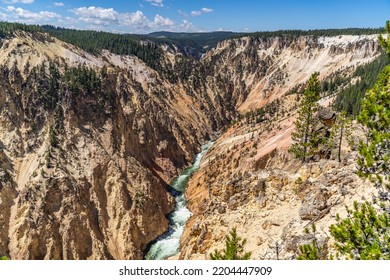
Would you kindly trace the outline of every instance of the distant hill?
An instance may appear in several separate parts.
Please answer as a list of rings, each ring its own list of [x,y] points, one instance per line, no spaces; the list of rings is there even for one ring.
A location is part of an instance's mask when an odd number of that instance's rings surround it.
[[[168,39],[176,41],[180,43],[193,41],[192,42],[201,47],[206,51],[214,47],[221,41],[235,37],[240,37],[246,33],[240,33],[220,31],[215,32],[193,33],[185,33],[163,32],[156,32],[145,35],[147,36],[160,39]]]

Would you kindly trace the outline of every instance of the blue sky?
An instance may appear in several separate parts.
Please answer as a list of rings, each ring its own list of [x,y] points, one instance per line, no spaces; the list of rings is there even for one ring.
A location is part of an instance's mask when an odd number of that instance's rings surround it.
[[[231,1],[227,0],[136,0],[112,1],[99,0],[95,1],[49,0],[0,0],[0,20],[39,24],[49,24],[71,28],[100,30],[129,33],[147,33],[160,30],[188,32],[224,30],[229,31],[267,31],[285,29],[312,29],[358,27],[379,27],[384,26],[386,20],[390,18],[390,0],[319,0],[315,1],[301,0],[280,0],[276,1],[248,0]]]

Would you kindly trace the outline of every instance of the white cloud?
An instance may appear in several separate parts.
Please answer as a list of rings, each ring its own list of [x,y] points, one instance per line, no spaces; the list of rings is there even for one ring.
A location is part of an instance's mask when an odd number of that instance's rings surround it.
[[[4,3],[11,4],[21,3],[26,4],[30,4],[34,2],[34,0],[10,0],[8,1],[3,1]]]
[[[7,20],[8,16],[7,14],[0,12],[0,20]]]
[[[149,20],[141,11],[137,11],[133,13],[119,14],[120,24],[127,27],[134,28],[139,32],[143,32],[153,30],[161,30],[162,28],[166,28],[170,29],[176,24],[170,19],[162,16],[158,14],[155,16],[153,21]]]
[[[54,5],[58,7],[62,7],[65,6],[63,2],[55,2]]]
[[[191,13],[192,16],[199,16],[206,13],[210,13],[214,11],[213,9],[207,8],[202,8],[201,10],[193,11]]]
[[[89,23],[96,25],[107,25],[112,24],[118,22],[118,13],[112,8],[108,8],[108,9],[92,6],[90,7],[81,7],[73,10],[73,13],[77,15],[79,18],[79,20],[84,22]]]
[[[13,5],[10,5],[5,8],[0,8],[4,11],[0,13],[0,20],[9,21],[16,21],[31,24],[52,24],[69,28],[88,29],[111,31],[127,33],[146,33],[154,31],[185,31],[190,32],[201,31],[186,19],[180,22],[176,22],[171,19],[160,14],[156,14],[152,17],[147,17],[143,12],[139,10],[132,12],[120,12],[112,8],[105,8],[93,6],[89,6],[80,7],[70,10],[74,15],[73,17],[63,16],[54,12],[45,10],[36,12],[18,7]],[[58,7],[62,7],[63,2],[51,2]],[[213,10],[206,8],[202,8],[202,13],[210,12]],[[163,4],[163,0],[154,0],[154,2]],[[32,0],[20,0],[28,2]]]
[[[104,8],[92,6],[90,7],[82,7],[72,10],[73,13],[78,16],[78,21],[79,21],[91,24],[93,29],[105,28],[105,30],[108,26],[115,25],[125,27],[132,30],[132,32],[145,32],[153,30],[170,29],[168,30],[174,29],[175,23],[174,21],[166,17],[156,14],[154,18],[150,19],[144,15],[142,11],[137,11],[130,13],[120,13],[112,8]]]
[[[165,26],[173,26],[174,24],[174,23],[171,19],[163,17],[158,14],[157,14],[154,19],[154,25],[158,26],[156,27]]]
[[[165,1],[163,0],[144,0],[144,1],[149,3],[154,6],[162,7],[164,6],[163,2]]]
[[[126,26],[130,26],[134,27],[139,30],[149,29],[148,28],[148,26],[150,22],[148,18],[140,11],[137,11],[133,13],[126,13],[121,15],[121,20],[120,24]]]
[[[27,10],[20,8],[16,8],[13,6],[7,6],[6,11],[10,12],[10,16],[15,20],[27,22],[29,23],[32,22],[38,23],[42,21],[48,21],[48,20],[61,18],[61,16],[60,15],[53,12],[47,11],[41,11],[37,13]]]

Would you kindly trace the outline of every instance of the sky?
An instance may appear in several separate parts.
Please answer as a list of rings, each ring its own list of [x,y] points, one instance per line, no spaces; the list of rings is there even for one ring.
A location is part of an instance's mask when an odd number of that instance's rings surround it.
[[[21,22],[31,24],[48,24],[56,26],[79,29],[101,30],[120,33],[147,33],[158,31],[191,32],[224,31],[246,32],[297,29],[307,30],[316,29],[358,27],[383,27],[390,16],[390,0],[277,0],[239,0],[235,1],[225,0],[125,0],[121,1],[113,0],[78,1],[70,0],[0,0],[0,21]]]

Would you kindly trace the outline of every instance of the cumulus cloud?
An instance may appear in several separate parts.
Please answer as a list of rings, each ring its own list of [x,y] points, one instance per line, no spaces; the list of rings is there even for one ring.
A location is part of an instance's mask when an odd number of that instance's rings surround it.
[[[144,15],[142,11],[137,11],[130,13],[120,13],[112,8],[104,8],[92,6],[90,7],[82,7],[72,10],[73,13],[78,16],[79,21],[91,24],[93,29],[98,29],[100,25],[103,28],[108,26],[115,25],[126,27],[136,31],[137,32],[143,32],[152,30],[167,29],[172,29],[175,25],[174,21],[166,17],[156,14],[154,18],[150,19]]]
[[[41,11],[36,13],[31,11],[20,8],[16,8],[13,6],[7,6],[6,11],[8,11],[13,20],[22,21],[30,23],[31,22],[35,22],[48,21],[48,20],[61,18],[61,16],[60,15],[53,12],[47,11]]]
[[[164,6],[163,2],[165,1],[163,0],[144,0],[144,2],[147,2],[154,6],[162,7]]]
[[[149,28],[148,26],[150,22],[148,18],[140,11],[138,11],[131,13],[127,13],[123,14],[120,16],[121,20],[120,24],[126,26],[130,26],[135,28],[138,30],[145,30]]]
[[[102,30],[129,33],[142,33],[165,30],[166,31],[200,31],[187,18],[181,22],[174,22],[171,18],[162,16],[161,14],[156,14],[152,17],[146,16],[143,12],[139,10],[132,12],[122,12],[118,11],[113,8],[105,8],[94,6],[85,6],[79,7],[69,10],[74,15],[70,17],[65,15],[62,16],[54,12],[45,10],[39,11],[33,11],[12,5],[9,5],[5,8],[0,8],[4,11],[0,13],[0,20],[9,21],[17,21],[32,24],[51,24],[71,28]],[[164,5],[164,0],[144,0],[146,2],[160,6]],[[31,3],[35,0],[9,0],[9,2],[22,3]],[[64,2],[52,2],[54,6],[59,7],[65,6]],[[211,12],[213,9],[203,8],[200,13]],[[0,0],[0,2],[5,2],[5,0]]]
[[[157,27],[162,26],[173,26],[174,24],[174,23],[171,19],[167,18],[164,17],[159,15],[160,14],[157,14],[154,19],[154,22],[153,22]]]
[[[73,12],[75,14],[79,17],[79,20],[88,23],[96,25],[107,25],[115,23],[119,22],[118,21],[118,13],[112,8],[107,8],[107,9],[99,7],[92,6],[90,7],[82,7],[74,9]]]
[[[210,13],[214,11],[213,9],[209,8],[202,8],[201,10],[193,11],[191,12],[191,16],[199,16],[206,13]]]
[[[149,20],[141,11],[137,11],[133,13],[127,13],[119,15],[120,20],[120,24],[127,27],[134,28],[139,32],[143,32],[153,30],[168,29],[166,28],[170,29],[176,24],[170,19],[162,16],[158,14],[155,16],[153,20]]]

